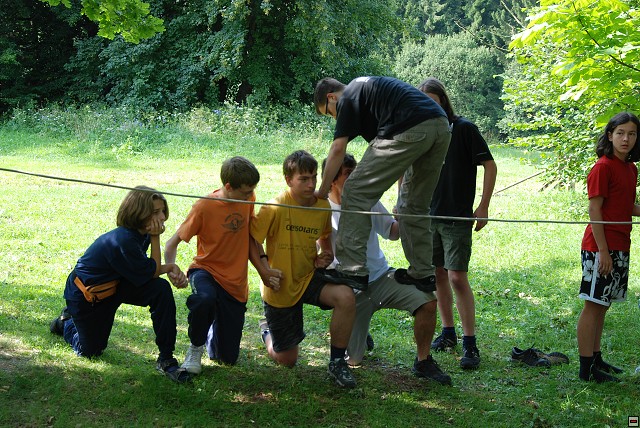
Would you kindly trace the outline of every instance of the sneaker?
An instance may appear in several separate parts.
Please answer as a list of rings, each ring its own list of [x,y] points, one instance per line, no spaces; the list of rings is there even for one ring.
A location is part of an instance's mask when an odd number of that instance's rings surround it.
[[[597,368],[595,364],[591,366],[589,378],[585,379],[581,377],[582,380],[589,381],[595,381],[596,383],[615,382],[619,382],[620,379],[605,372]]]
[[[189,346],[183,363],[180,368],[194,375],[200,374],[202,367],[201,363],[202,355],[204,351],[204,345],[199,346],[189,345]]]
[[[262,342],[266,344],[265,338],[269,333],[269,327],[266,318],[264,318],[259,321],[259,328],[261,336]]]
[[[409,285],[415,285],[420,291],[427,292],[436,292],[436,280],[435,275],[431,275],[424,278],[415,278],[409,275],[406,269],[399,268],[395,271],[394,275],[394,279],[399,283]]]
[[[480,362],[480,357],[478,348],[474,346],[470,347],[463,347],[463,356],[460,362],[460,367],[463,369],[478,369]]]
[[[525,349],[527,350],[522,350],[514,346],[511,353],[511,360],[521,362],[530,366],[539,367],[547,367],[551,364],[549,360],[545,358],[541,358],[538,354],[535,349],[531,348]]]
[[[623,372],[623,369],[619,368],[608,363],[602,360],[601,354],[598,354],[598,357],[595,358],[594,361],[593,365],[599,370],[603,372],[611,374],[612,373],[619,374]]]
[[[356,290],[364,291],[368,288],[369,276],[367,275],[361,276],[349,274],[333,269],[321,269],[316,269],[316,273],[328,283],[337,284],[344,284]]]
[[[366,339],[366,343],[367,349],[368,351],[372,351],[374,349],[375,345],[374,339],[373,338],[370,333],[368,333]]]
[[[333,377],[337,385],[342,387],[349,388],[353,388],[357,385],[354,377],[349,368],[348,364],[344,358],[339,358],[329,362],[328,369],[329,374]]]
[[[562,353],[558,352],[545,353],[535,348],[531,348],[535,351],[539,358],[543,358],[549,361],[550,365],[568,364],[569,360],[568,356]]]
[[[66,307],[62,310],[60,315],[51,321],[50,326],[50,332],[63,337],[65,321],[71,319],[71,315],[67,311]]]
[[[456,347],[457,343],[457,336],[448,337],[442,334],[432,342],[431,347],[432,350],[437,352],[452,351]]]
[[[159,357],[157,360],[157,364],[156,369],[171,380],[177,383],[186,383],[191,381],[191,376],[188,372],[183,369],[179,367],[177,360],[175,358],[163,359]]]
[[[452,384],[450,376],[441,370],[437,363],[430,354],[427,359],[419,361],[416,357],[412,370],[415,376],[432,380],[439,383],[443,385],[450,385]]]

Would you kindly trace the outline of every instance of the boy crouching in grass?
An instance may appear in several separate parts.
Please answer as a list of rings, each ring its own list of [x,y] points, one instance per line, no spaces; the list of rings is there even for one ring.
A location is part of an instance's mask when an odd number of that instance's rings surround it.
[[[303,304],[310,304],[325,310],[333,309],[330,326],[331,347],[328,371],[339,386],[353,388],[356,382],[345,360],[345,353],[350,337],[355,315],[355,297],[352,289],[346,285],[328,283],[321,271],[333,261],[331,241],[331,212],[322,210],[306,210],[287,206],[300,207],[329,208],[329,203],[314,196],[317,179],[317,162],[307,151],[296,151],[287,157],[283,164],[283,171],[288,189],[272,201],[283,206],[264,205],[251,223],[251,235],[261,245],[266,239],[266,255],[262,246],[257,244],[258,254],[251,254],[253,263],[262,279],[261,291],[266,319],[260,322],[261,334],[269,355],[277,363],[291,367],[296,364],[299,353],[299,345],[305,336],[303,325]],[[321,247],[319,254],[315,243]]]
[[[175,263],[177,246],[183,241],[188,243],[193,237],[197,236],[197,253],[188,269],[187,276],[193,292],[187,299],[190,344],[182,368],[192,374],[199,374],[202,368],[201,360],[205,344],[210,358],[226,364],[235,364],[238,358],[248,296],[248,263],[250,246],[255,251],[256,243],[250,244],[249,224],[254,215],[254,204],[212,199],[217,198],[255,202],[254,190],[261,177],[254,164],[240,156],[227,159],[221,167],[221,179],[223,186],[206,197],[197,201],[178,230],[167,242],[165,248],[165,260]]]

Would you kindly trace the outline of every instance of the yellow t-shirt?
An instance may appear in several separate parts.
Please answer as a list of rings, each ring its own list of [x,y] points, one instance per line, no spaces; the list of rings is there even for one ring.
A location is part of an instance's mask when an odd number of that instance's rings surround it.
[[[261,283],[262,299],[270,305],[281,308],[294,306],[303,295],[315,271],[314,263],[318,253],[316,242],[320,237],[325,238],[331,234],[331,212],[300,209],[263,205],[250,226],[252,236],[257,242],[262,243],[266,240],[266,253],[271,267],[283,271],[283,277],[280,282],[280,288],[277,292]],[[296,206],[300,206],[291,196],[289,190],[274,199],[274,203]],[[327,200],[319,199],[313,206],[319,208],[330,208]]]
[[[246,302],[248,298],[248,266],[249,244],[249,224],[254,215],[254,204],[238,203],[207,199],[199,199],[193,205],[187,217],[178,230],[178,235],[180,239],[188,243],[193,236],[197,236],[197,254],[194,258],[189,268],[199,268],[208,271],[223,288],[232,296],[240,302]],[[219,198],[223,197],[220,188],[208,196]],[[248,201],[255,201],[254,195]]]

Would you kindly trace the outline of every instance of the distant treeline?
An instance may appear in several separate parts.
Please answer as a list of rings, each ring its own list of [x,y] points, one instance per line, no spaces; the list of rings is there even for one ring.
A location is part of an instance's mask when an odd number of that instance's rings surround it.
[[[82,15],[80,0],[71,1],[71,8],[30,0],[15,0],[0,9],[0,113],[19,107],[41,106],[51,103],[126,105],[141,109],[186,111],[198,105],[214,106],[226,102],[236,102],[250,105],[310,103],[315,81],[327,75],[346,82],[360,75],[394,75],[415,84],[429,76],[439,77],[448,87],[459,111],[473,119],[487,132],[494,132],[502,114],[502,80],[495,77],[503,73],[507,63],[506,47],[512,35],[522,29],[526,12],[522,9],[536,3],[529,0],[396,0],[327,0],[251,0],[244,2],[225,0],[150,0],[151,14],[164,20],[164,31],[137,44],[129,43],[119,36],[111,40],[98,36],[98,26]]]

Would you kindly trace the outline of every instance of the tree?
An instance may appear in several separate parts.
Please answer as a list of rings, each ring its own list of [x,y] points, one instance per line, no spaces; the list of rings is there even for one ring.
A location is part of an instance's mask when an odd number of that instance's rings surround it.
[[[484,132],[496,134],[496,123],[502,115],[502,102],[500,98],[502,83],[501,79],[495,76],[502,74],[502,67],[498,52],[483,46],[478,46],[470,35],[463,33],[448,36],[440,35],[429,37],[422,43],[406,43],[397,58],[395,72],[398,77],[417,86],[428,77],[438,78],[446,86],[456,113],[465,115],[479,126]]]
[[[163,20],[150,14],[150,5],[142,0],[81,0],[81,13],[99,25],[98,35],[110,39],[119,34],[128,42],[137,43],[158,33],[164,31]],[[72,7],[71,0],[40,0],[54,6],[62,4],[68,8]]]
[[[83,38],[76,42],[78,53],[69,64],[74,81],[71,89],[76,96],[86,98],[94,93],[114,103],[124,103],[155,108],[184,109],[198,103],[222,102],[283,103],[309,101],[316,81],[328,74],[345,81],[362,74],[388,74],[393,35],[402,25],[391,7],[381,0],[316,1],[312,0],[194,0],[179,3],[172,0],[152,0],[152,11],[164,19],[166,31],[136,45],[127,44],[119,37],[108,43]]]
[[[572,180],[584,179],[584,172],[593,161],[592,144],[601,128],[612,115],[622,110],[637,110],[640,105],[638,98],[640,90],[640,70],[637,65],[640,59],[640,34],[637,30],[640,19],[637,0],[542,0],[540,7],[532,10],[528,27],[514,38],[511,46],[520,64],[521,72],[510,75],[505,82],[505,101],[513,122],[506,125],[507,130],[520,143],[529,147],[547,150],[551,179]]]

